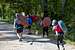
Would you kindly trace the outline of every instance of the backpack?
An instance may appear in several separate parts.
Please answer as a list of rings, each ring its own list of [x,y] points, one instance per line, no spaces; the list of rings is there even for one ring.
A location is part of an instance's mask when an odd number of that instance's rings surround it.
[[[51,23],[51,21],[49,17],[45,17],[42,22],[42,26],[45,27],[49,27]]]
[[[28,22],[28,25],[32,25],[32,19],[33,18],[30,17],[26,18],[26,20],[27,24]]]
[[[67,31],[67,29],[63,21],[61,20],[59,20],[58,23],[60,27],[63,31],[65,34]]]

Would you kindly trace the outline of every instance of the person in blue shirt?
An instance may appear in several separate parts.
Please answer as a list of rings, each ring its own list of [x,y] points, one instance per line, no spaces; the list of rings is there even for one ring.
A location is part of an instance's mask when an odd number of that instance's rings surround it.
[[[31,34],[31,31],[32,19],[30,15],[27,15],[26,22],[27,20],[29,32],[28,34]]]

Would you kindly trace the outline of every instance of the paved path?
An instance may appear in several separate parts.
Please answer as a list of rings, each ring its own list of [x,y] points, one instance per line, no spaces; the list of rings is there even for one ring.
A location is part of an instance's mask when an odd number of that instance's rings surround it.
[[[57,47],[55,43],[55,41],[46,38],[42,38],[41,36],[35,36],[35,35],[26,35],[24,34],[23,37],[25,37],[24,40],[21,42],[18,41],[17,37],[16,37],[16,34],[14,32],[8,32],[8,33],[0,33],[0,50],[57,50]],[[75,50],[75,48],[71,46],[68,45],[65,45],[66,48],[66,50]],[[34,39],[34,41],[32,45],[30,45]],[[61,47],[61,48],[63,48]],[[61,50],[62,50],[62,49]]]
[[[14,27],[12,24],[8,24],[5,22],[0,22],[0,31],[11,31],[15,28]]]
[[[36,36],[36,35],[27,35],[25,34],[22,36],[25,37],[24,40],[21,42],[19,42],[15,32],[13,31],[13,25],[10,24],[0,23],[0,50],[57,50],[57,47],[55,41],[54,40],[51,40],[46,38],[42,38],[41,36]],[[73,47],[65,44],[65,48],[66,48],[66,50],[75,50],[75,47],[74,46]],[[30,44],[32,43],[32,41],[35,41],[33,43],[31,46]],[[62,48],[62,47],[61,48]],[[62,49],[61,50],[62,50]]]

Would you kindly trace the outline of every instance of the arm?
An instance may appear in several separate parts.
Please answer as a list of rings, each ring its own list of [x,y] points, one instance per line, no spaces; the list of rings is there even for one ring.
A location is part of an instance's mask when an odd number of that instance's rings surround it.
[[[16,19],[14,19],[14,24],[13,28],[17,27],[16,26]]]
[[[56,36],[58,36],[58,32],[56,31],[55,30]]]
[[[56,36],[58,36],[58,32],[56,30],[55,32]],[[55,26],[53,26],[52,30],[54,31],[55,30]]]

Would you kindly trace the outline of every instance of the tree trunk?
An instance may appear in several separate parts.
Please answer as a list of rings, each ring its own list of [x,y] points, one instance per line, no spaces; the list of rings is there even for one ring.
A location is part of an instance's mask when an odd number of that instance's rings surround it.
[[[46,0],[41,0],[41,6],[44,14],[43,15],[44,17],[48,16],[48,1]]]
[[[62,6],[62,11],[61,9],[62,13],[60,14],[64,15],[64,11],[66,2],[66,0],[61,0]]]
[[[44,17],[48,16],[48,1],[46,0],[44,0],[44,4],[43,2],[44,6]]]

